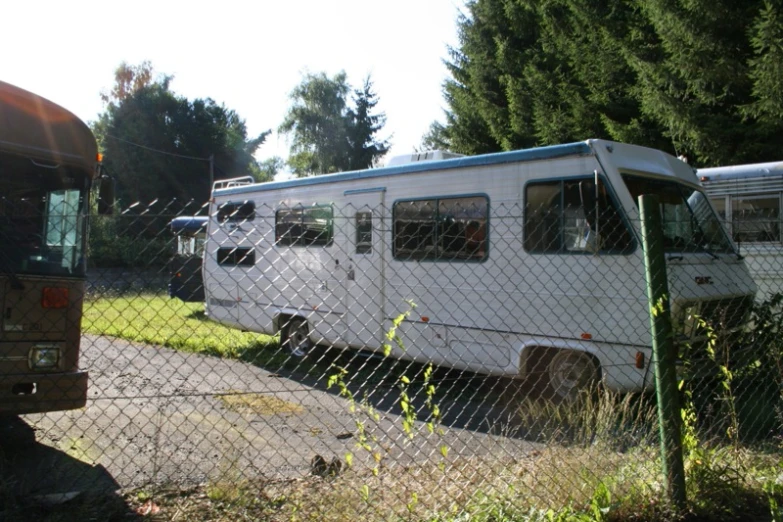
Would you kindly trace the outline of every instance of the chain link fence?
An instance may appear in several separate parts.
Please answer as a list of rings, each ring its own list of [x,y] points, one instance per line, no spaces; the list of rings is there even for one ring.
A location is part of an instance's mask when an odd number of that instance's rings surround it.
[[[361,205],[286,208],[223,206],[210,217],[206,206],[138,205],[110,217],[92,217],[79,366],[90,374],[85,408],[24,416],[40,445],[57,451],[24,471],[24,451],[7,464],[6,487],[25,495],[86,489],[204,488],[210,498],[229,499],[249,492],[257,516],[269,519],[467,520],[478,512],[543,514],[551,507],[589,508],[623,496],[664,503],[645,273],[638,226],[606,212],[601,237],[591,237],[585,218],[564,208],[492,206],[482,196]],[[783,345],[780,338],[783,259],[780,242],[741,245],[740,256],[679,235],[672,224],[663,232],[678,353],[686,459],[705,447],[779,459],[783,420]],[[56,338],[63,324],[39,324],[38,339]],[[19,305],[6,299],[5,332]],[[749,267],[759,289],[755,294],[744,267]],[[541,201],[547,201],[552,187],[541,187]]]

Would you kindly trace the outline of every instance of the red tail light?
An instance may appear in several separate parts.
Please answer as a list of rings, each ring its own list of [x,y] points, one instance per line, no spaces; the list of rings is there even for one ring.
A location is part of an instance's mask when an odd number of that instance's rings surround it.
[[[69,292],[68,288],[54,287],[44,287],[42,293],[42,297],[41,304],[43,308],[58,309],[67,307],[69,302]]]

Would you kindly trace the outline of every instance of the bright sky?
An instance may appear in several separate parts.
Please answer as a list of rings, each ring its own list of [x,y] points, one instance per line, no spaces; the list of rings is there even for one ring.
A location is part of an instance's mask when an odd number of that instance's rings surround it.
[[[350,83],[358,88],[366,74],[371,74],[380,102],[376,110],[385,111],[388,120],[382,137],[393,133],[391,156],[413,151],[433,120],[443,120],[444,101],[440,87],[448,74],[443,63],[449,45],[457,45],[456,20],[464,0],[312,0],[188,2],[169,0],[135,0],[131,2],[76,0],[33,0],[3,4],[3,29],[0,34],[0,79],[57,102],[89,123],[103,108],[98,94],[113,84],[113,72],[122,60],[134,65],[149,59],[157,72],[174,75],[172,90],[191,99],[210,97],[241,114],[251,136],[268,129],[277,129],[290,102],[288,96],[305,72],[325,72],[330,76],[345,69]],[[256,156],[261,160],[274,155],[287,156],[288,148],[285,138],[274,133]]]

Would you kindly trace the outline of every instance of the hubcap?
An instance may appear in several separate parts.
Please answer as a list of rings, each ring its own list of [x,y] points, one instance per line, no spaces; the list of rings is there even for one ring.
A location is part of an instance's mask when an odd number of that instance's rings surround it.
[[[309,346],[309,340],[307,334],[306,328],[303,323],[296,323],[292,328],[288,337],[289,349],[292,355],[296,357],[303,357],[307,354]]]
[[[580,392],[587,389],[595,381],[595,368],[593,364],[587,357],[577,354],[569,354],[567,355],[558,355],[553,361],[550,373],[550,381],[552,388],[559,397],[566,399],[573,399],[577,397]]]

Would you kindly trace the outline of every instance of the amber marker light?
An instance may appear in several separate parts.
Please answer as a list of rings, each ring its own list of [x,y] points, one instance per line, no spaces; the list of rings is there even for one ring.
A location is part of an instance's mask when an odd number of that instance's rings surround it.
[[[645,366],[645,354],[642,352],[636,352],[635,359],[635,367],[638,369],[643,369]]]

